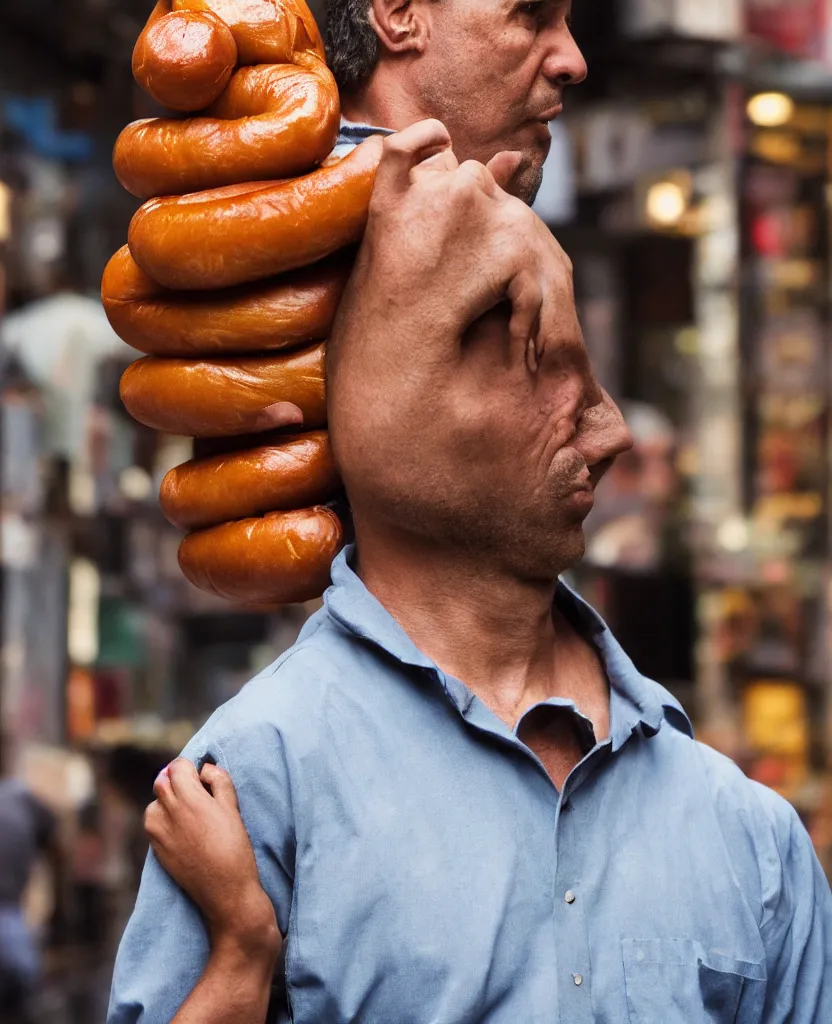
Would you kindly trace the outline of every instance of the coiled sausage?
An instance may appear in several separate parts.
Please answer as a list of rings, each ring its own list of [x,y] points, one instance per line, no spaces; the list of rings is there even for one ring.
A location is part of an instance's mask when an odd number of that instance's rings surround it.
[[[339,162],[292,181],[263,185],[241,193],[241,188],[219,189],[190,195],[149,200],[138,210],[130,224],[128,243],[135,261],[152,279],[166,287],[179,290],[219,289],[268,278],[312,263],[361,239],[366,225],[370,198],[382,150],[382,139],[372,136]]]
[[[239,521],[192,533],[182,543],[179,553],[179,563],[186,578],[201,589],[235,602],[269,607],[310,600],[321,595],[328,585],[331,563],[343,544],[343,530],[337,515],[325,506],[311,509],[271,513],[261,518]]]
[[[330,562],[344,541],[336,511],[324,506],[340,489],[326,430],[323,344],[341,296],[354,254],[347,250],[363,233],[382,142],[371,139],[343,161],[328,156],[337,132],[338,102],[319,33],[304,0],[159,0],[137,45],[133,67],[138,82],[164,106],[196,117],[151,119],[129,127],[117,142],[115,162],[120,179],[135,195],[151,197],[131,223],[128,245],[111,260],[101,285],[109,321],[123,339],[149,355],[130,366],[122,381],[122,400],[136,419],[157,429],[196,436],[196,458],[167,475],[161,493],[162,508],[174,524],[194,531],[182,543],[179,562],[186,577],[200,588],[247,605],[269,607],[319,596],[328,582]],[[252,436],[265,407],[277,413],[268,422],[292,428]]]
[[[170,471],[162,483],[160,499],[163,512],[171,523],[183,529],[197,529],[261,515],[273,510],[290,510],[323,503],[331,499],[340,487],[327,432],[319,431],[297,436],[284,437],[275,443],[261,443],[259,447],[196,459]]]
[[[295,347],[327,338],[351,268],[350,260],[342,255],[259,284],[208,293],[177,293],[157,285],[134,261],[126,245],[109,262],[102,281],[102,301],[112,328],[127,344],[146,354],[179,357],[262,353]]]
[[[134,418],[149,427],[172,434],[208,438],[247,433],[257,413],[278,402],[298,408],[305,429],[319,429],[327,423],[324,378],[324,346],[320,344],[286,354],[210,360],[169,360],[148,356],[132,364],[122,377],[120,392],[123,403]]]

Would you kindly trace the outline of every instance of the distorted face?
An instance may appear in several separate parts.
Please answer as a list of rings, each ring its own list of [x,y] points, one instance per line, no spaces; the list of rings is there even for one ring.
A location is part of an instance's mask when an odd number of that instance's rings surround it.
[[[519,579],[549,582],[580,559],[585,551],[584,522],[593,505],[595,489],[617,455],[631,447],[632,440],[619,410],[595,382],[573,304],[563,303],[558,344],[535,355],[514,349],[504,331],[504,344],[494,344],[494,323],[505,328],[505,310],[497,309],[474,325],[463,339],[463,357],[452,376],[411,409],[405,393],[392,411],[385,430],[376,432],[350,457],[344,435],[348,432],[338,419],[341,466],[360,529],[362,523],[407,531],[450,552],[461,552],[482,566]],[[356,408],[350,422],[356,426],[362,413]]]
[[[550,148],[549,123],[561,112],[565,86],[583,81],[588,69],[568,27],[572,0],[436,0],[421,6],[428,25],[428,38],[420,60],[413,65],[414,87],[420,94],[420,103],[427,116],[436,117],[447,126],[460,160],[475,159],[485,163],[500,150],[522,150],[524,162],[511,191],[530,203],[541,185],[543,164]]]

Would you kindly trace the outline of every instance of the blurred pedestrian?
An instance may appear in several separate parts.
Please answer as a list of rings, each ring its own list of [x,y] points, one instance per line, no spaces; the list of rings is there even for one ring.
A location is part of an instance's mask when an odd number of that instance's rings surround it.
[[[54,845],[57,821],[52,812],[36,798],[24,782],[3,772],[3,744],[0,738],[0,1011],[4,1023],[27,1020],[28,1004],[40,973],[40,957],[37,942],[26,921],[23,906],[24,895],[36,862]]]

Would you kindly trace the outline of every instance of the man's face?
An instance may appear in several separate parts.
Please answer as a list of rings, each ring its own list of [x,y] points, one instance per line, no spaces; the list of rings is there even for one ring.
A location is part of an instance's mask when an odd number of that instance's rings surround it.
[[[549,580],[579,560],[585,552],[584,521],[594,505],[594,490],[616,457],[630,447],[631,439],[620,412],[594,379],[573,305],[564,303],[561,342],[535,357],[514,350],[506,337],[503,346],[494,346],[495,329],[504,331],[505,313],[500,309],[477,323],[464,339],[465,359],[451,390],[450,414],[437,424],[442,434],[432,439],[430,427],[424,440],[433,453],[429,487],[414,477],[402,488],[413,497],[414,525],[441,543],[485,554],[487,561],[520,578]],[[406,471],[401,462],[397,474]]]
[[[543,166],[550,144],[549,122],[561,112],[564,87],[586,78],[586,64],[569,30],[570,0],[442,0],[428,4],[429,41],[423,56],[415,66],[416,84],[425,113],[442,121],[448,129],[460,160],[475,159],[485,163],[500,150],[520,150],[525,156],[511,191],[530,203],[540,187]]]

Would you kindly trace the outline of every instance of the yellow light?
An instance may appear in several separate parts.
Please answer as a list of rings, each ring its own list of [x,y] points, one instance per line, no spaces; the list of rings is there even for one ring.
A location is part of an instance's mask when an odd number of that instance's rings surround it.
[[[685,191],[679,184],[669,181],[663,181],[652,185],[647,192],[646,203],[646,211],[650,220],[662,226],[673,226],[679,223],[687,209],[687,197]]]
[[[794,101],[786,94],[774,92],[756,94],[747,103],[747,114],[750,121],[760,127],[780,127],[788,123],[794,115],[795,107]]]

